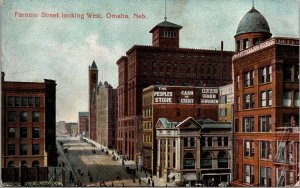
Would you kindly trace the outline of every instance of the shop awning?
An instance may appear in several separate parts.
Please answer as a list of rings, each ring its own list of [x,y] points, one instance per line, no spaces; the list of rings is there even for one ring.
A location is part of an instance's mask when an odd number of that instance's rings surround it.
[[[196,174],[191,174],[193,173],[189,174],[185,174],[183,175],[184,179],[189,181],[193,180],[197,180]]]

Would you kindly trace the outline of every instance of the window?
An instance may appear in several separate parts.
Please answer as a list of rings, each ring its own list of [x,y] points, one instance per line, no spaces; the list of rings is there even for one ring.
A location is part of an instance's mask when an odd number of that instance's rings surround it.
[[[16,112],[14,111],[8,111],[8,122],[15,122],[16,120]]]
[[[238,91],[240,88],[240,76],[237,76],[236,79],[236,87]]]
[[[35,160],[35,161],[32,162],[32,167],[39,167],[39,162]]]
[[[237,101],[237,110],[238,110],[242,109],[240,107],[240,96],[238,96]]]
[[[8,106],[13,106],[14,101],[14,97],[10,96],[8,98]]]
[[[218,168],[228,168],[228,156],[226,152],[221,151],[220,153],[219,151],[218,158]]]
[[[291,106],[291,100],[292,92],[290,91],[284,91],[283,94],[283,106]]]
[[[272,66],[268,66],[268,71],[267,82],[272,82]]]
[[[188,153],[184,155],[184,159],[183,164],[184,169],[195,169],[195,161],[194,157],[192,153]]]
[[[190,138],[190,147],[194,147],[195,145],[195,138]]]
[[[40,106],[40,97],[35,97],[35,106]]]
[[[271,116],[261,116],[260,119],[260,131],[263,132],[271,132],[272,128],[272,120]]]
[[[272,155],[271,152],[272,148],[271,146],[271,142],[267,141],[261,141],[260,144],[260,158],[263,159],[272,159]]]
[[[27,128],[21,127],[20,130],[20,138],[27,138]]]
[[[262,92],[261,93],[261,107],[265,107],[266,105],[266,91]]]
[[[224,146],[228,146],[228,137],[224,137]]]
[[[261,165],[260,170],[260,186],[269,187],[271,187],[271,184],[272,180],[271,182],[272,173],[272,169],[267,167],[262,167]]]
[[[27,155],[27,151],[28,149],[26,144],[21,144],[20,147],[20,155]]]
[[[28,106],[33,106],[33,97],[28,97]]]
[[[245,72],[244,77],[245,78],[244,81],[245,79],[244,85],[245,87],[252,86],[253,85],[254,71],[251,71],[246,73]]]
[[[227,108],[220,108],[219,111],[221,117],[225,117],[227,114]]]
[[[267,81],[267,69],[268,68],[264,67],[260,69],[261,81],[261,83],[266,83]]]
[[[7,167],[10,168],[14,168],[15,167],[14,162],[15,161],[10,161],[7,163]]]
[[[222,146],[222,137],[218,137],[217,139],[218,143],[218,146]]]
[[[268,104],[266,105],[271,106],[272,106],[272,90],[268,90],[267,92],[268,96]]]
[[[207,137],[207,146],[210,146],[211,148],[212,144],[212,137]]]
[[[188,138],[186,136],[184,139],[184,147],[187,147],[188,145]]]
[[[32,122],[39,122],[40,120],[40,113],[38,112],[32,112]]]
[[[21,97],[15,97],[15,101],[13,102],[15,102],[15,106],[21,106]]]
[[[220,104],[226,104],[226,95],[222,95],[221,97],[220,95]]]
[[[244,148],[245,148],[244,152],[245,150],[244,156],[251,157],[255,156],[254,155],[254,142],[252,141],[245,141],[244,144]]]
[[[32,147],[32,155],[38,155],[39,153],[39,144],[33,144]]]
[[[21,102],[22,106],[27,106],[28,104],[28,98],[26,97],[21,97]]]
[[[287,64],[283,64],[283,81],[292,81],[292,65]]]
[[[254,117],[245,117],[244,120],[244,132],[254,132]]]
[[[201,157],[201,168],[212,168],[212,158],[209,152],[205,152]]]
[[[254,171],[253,167],[254,169],[253,165],[245,165],[245,169],[243,170],[245,170],[244,177],[245,178],[244,181],[246,183],[253,184],[254,182]]]
[[[206,146],[206,140],[204,136],[203,136],[200,138],[201,146]]]
[[[15,155],[15,144],[8,144],[8,155]]]
[[[39,128],[33,128],[32,131],[32,138],[39,138]]]
[[[8,138],[15,138],[15,128],[9,128],[8,133]]]
[[[294,105],[295,107],[299,107],[300,102],[299,101],[299,91],[295,91],[294,94]]]
[[[245,109],[249,109],[254,107],[254,94],[253,93],[251,94],[246,94],[245,97],[245,107],[244,105]]]
[[[21,112],[20,115],[20,122],[27,122],[28,117],[28,113],[26,112]]]

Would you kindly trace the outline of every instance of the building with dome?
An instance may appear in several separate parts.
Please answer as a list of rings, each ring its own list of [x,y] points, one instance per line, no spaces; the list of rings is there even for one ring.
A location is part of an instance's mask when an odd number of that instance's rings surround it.
[[[156,170],[155,159],[153,153],[155,153],[154,146],[155,142],[150,145],[144,145],[141,141],[143,138],[143,127],[146,123],[142,122],[142,95],[143,89],[151,85],[188,86],[201,86],[218,87],[222,85],[226,85],[232,82],[232,72],[231,59],[234,52],[228,51],[224,51],[221,44],[221,50],[192,49],[184,48],[180,48],[180,30],[184,27],[165,20],[153,27],[150,31],[152,34],[152,46],[135,45],[126,52],[126,56],[123,56],[116,62],[118,66],[118,117],[117,148],[119,153],[131,160],[135,160],[138,164],[142,163],[147,171],[152,174],[156,174]],[[144,156],[150,157],[149,164],[143,164],[145,161],[142,160]],[[151,140],[157,139],[155,130],[151,136]],[[150,151],[150,155],[141,153],[143,151]],[[199,110],[195,108],[195,114]],[[170,121],[176,121],[171,118]]]
[[[233,161],[233,186],[285,186],[294,185],[298,181],[299,167],[299,64],[299,39],[287,37],[275,37],[271,38],[272,35],[267,21],[262,14],[253,7],[242,19],[239,23],[235,37],[236,51],[233,57],[234,91],[234,120]]]

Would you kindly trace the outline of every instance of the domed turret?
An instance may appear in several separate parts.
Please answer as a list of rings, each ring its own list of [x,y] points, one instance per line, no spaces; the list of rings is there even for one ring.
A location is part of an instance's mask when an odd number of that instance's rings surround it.
[[[235,37],[236,45],[236,50],[237,52],[253,46],[258,44],[270,38],[273,35],[270,33],[270,29],[267,21],[262,14],[253,7],[241,20],[238,26]]]

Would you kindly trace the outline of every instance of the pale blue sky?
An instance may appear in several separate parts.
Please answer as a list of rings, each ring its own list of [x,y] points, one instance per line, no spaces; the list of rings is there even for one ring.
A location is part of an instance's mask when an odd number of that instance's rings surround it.
[[[126,51],[135,44],[151,45],[151,35],[149,31],[157,24],[163,21],[164,15],[164,0],[27,0],[5,0],[3,5],[2,20],[2,44],[3,62],[2,69],[6,74],[6,81],[35,81],[42,82],[44,78],[57,80],[57,120],[78,121],[78,111],[87,111],[88,93],[88,67],[94,59],[99,67],[99,80],[106,80],[117,88],[117,66],[115,62],[120,56],[125,55]],[[252,6],[252,0],[167,0],[167,17],[169,21],[183,26],[180,35],[180,46],[185,48],[210,49],[220,49],[220,41],[224,41],[224,50],[234,50],[234,36],[239,22]],[[299,37],[299,2],[295,0],[255,0],[255,8],[262,13],[268,22],[273,36]],[[15,11],[26,13],[36,13],[40,16],[41,12],[56,13],[77,13],[81,14],[92,13],[101,13],[103,19],[92,19],[34,18],[25,18],[15,17]],[[106,13],[127,14],[132,18],[129,19],[109,19],[105,18]],[[143,13],[147,19],[133,19],[133,13]]]

